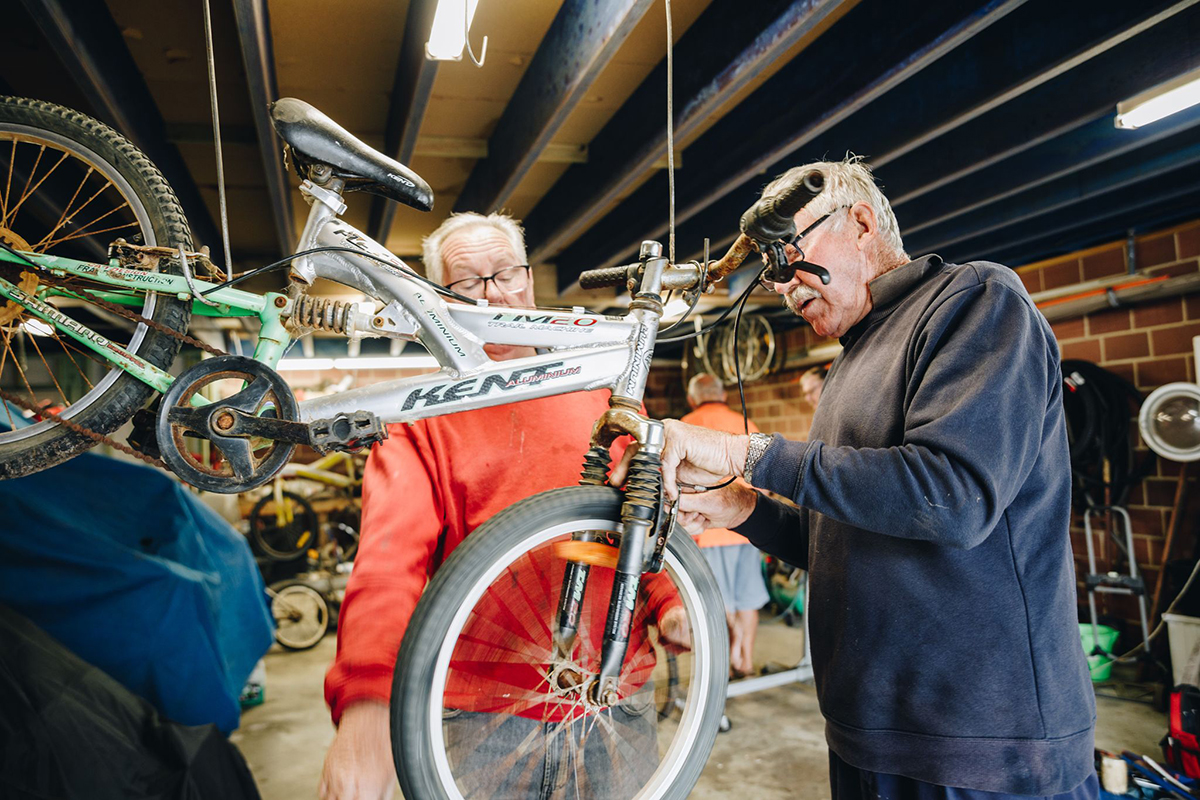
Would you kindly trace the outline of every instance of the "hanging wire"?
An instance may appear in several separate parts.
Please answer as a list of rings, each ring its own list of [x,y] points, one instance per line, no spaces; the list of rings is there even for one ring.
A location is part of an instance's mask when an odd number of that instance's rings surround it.
[[[227,206],[219,116],[214,52],[210,10],[210,0],[203,0],[207,63],[217,171],[219,204],[225,270],[228,275],[232,275],[233,271],[228,224]]]
[[[668,245],[669,263],[674,265],[676,256],[675,243],[675,191],[674,168],[673,95],[673,41],[671,0],[665,0],[667,48],[666,62],[667,68],[667,140],[668,152],[667,156],[669,193],[669,228]]]

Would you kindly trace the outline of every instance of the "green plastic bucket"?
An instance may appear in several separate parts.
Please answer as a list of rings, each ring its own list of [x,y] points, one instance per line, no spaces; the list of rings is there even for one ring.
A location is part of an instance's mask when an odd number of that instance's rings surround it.
[[[1080,623],[1079,627],[1082,646],[1087,659],[1092,681],[1100,682],[1109,680],[1111,676],[1113,660],[1103,655],[1092,655],[1095,645],[1091,623]],[[1102,625],[1096,625],[1100,649],[1105,653],[1111,655],[1113,647],[1118,636],[1118,631],[1110,627]]]

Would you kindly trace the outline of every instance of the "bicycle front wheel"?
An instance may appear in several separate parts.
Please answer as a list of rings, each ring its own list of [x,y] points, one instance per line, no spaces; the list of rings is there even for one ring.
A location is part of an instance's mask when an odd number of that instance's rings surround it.
[[[693,540],[679,530],[669,539],[663,573],[644,576],[620,679],[619,703],[598,707],[583,689],[599,670],[600,648],[615,571],[593,565],[580,606],[578,631],[568,656],[557,653],[554,643],[557,605],[567,564],[555,546],[584,531],[613,543],[619,541],[621,494],[610,487],[580,486],[546,492],[511,506],[471,534],[435,574],[413,616],[398,655],[391,701],[392,743],[404,796],[427,798],[555,797],[660,799],[686,797],[697,780],[711,750],[724,704],[728,672],[728,642],[723,606],[716,582]],[[669,624],[659,633],[658,620],[678,616],[683,609],[687,635]],[[675,653],[677,679],[668,676],[668,648]],[[659,709],[668,706],[678,711],[660,716]]]

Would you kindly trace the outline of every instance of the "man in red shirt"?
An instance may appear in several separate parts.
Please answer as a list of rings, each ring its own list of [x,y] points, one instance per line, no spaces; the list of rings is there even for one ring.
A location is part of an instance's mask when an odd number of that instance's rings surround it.
[[[390,426],[388,439],[374,447],[364,473],[362,538],[339,618],[337,654],[325,680],[325,696],[338,731],[327,755],[318,793],[323,800],[382,800],[393,796],[396,781],[391,749],[388,703],[397,650],[428,578],[471,531],[508,506],[537,492],[577,484],[593,424],[607,407],[608,392],[594,391],[543,398]],[[451,217],[423,242],[427,276],[465,296],[486,298],[491,305],[535,306],[533,285],[519,224],[504,215],[459,214]],[[515,748],[505,731],[522,726],[522,720],[545,720],[544,707],[533,700],[542,674],[500,674],[500,666],[479,675],[450,674],[444,701],[449,716],[501,710],[506,717],[489,745]],[[645,632],[645,623],[656,619],[661,638],[683,644],[687,636],[686,613],[666,576],[656,575],[643,582],[642,624],[632,631],[623,679],[645,683],[656,660]],[[561,583],[546,582],[540,550],[515,563],[509,571],[530,596],[533,614],[551,620]],[[609,597],[611,570],[592,570],[582,622],[595,617],[590,634],[599,641]],[[533,348],[489,345],[484,348],[494,361],[533,356]],[[511,629],[505,609],[491,609],[480,603],[475,617]],[[496,685],[517,683],[521,700],[497,699]],[[530,764],[525,771],[538,781],[558,765]],[[647,723],[653,731],[653,703]]]
[[[706,530],[694,537],[712,569],[723,596],[730,636],[730,664],[738,677],[753,673],[753,645],[758,622],[758,612],[769,600],[761,569],[761,554],[746,538],[731,530],[715,528]],[[726,392],[721,382],[712,375],[702,373],[693,377],[688,383],[687,400],[693,411],[681,418],[682,422],[734,434],[757,433],[758,427],[726,404]]]

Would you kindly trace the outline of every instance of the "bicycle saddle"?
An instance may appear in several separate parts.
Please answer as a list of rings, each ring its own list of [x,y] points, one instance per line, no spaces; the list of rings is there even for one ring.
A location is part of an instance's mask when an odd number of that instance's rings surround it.
[[[306,168],[319,164],[332,168],[334,176],[344,180],[346,191],[360,190],[385,197],[424,211],[433,209],[433,190],[420,176],[399,162],[369,147],[310,104],[294,98],[282,98],[271,103],[270,109],[273,126],[278,134],[291,149],[296,170],[304,177]]]

